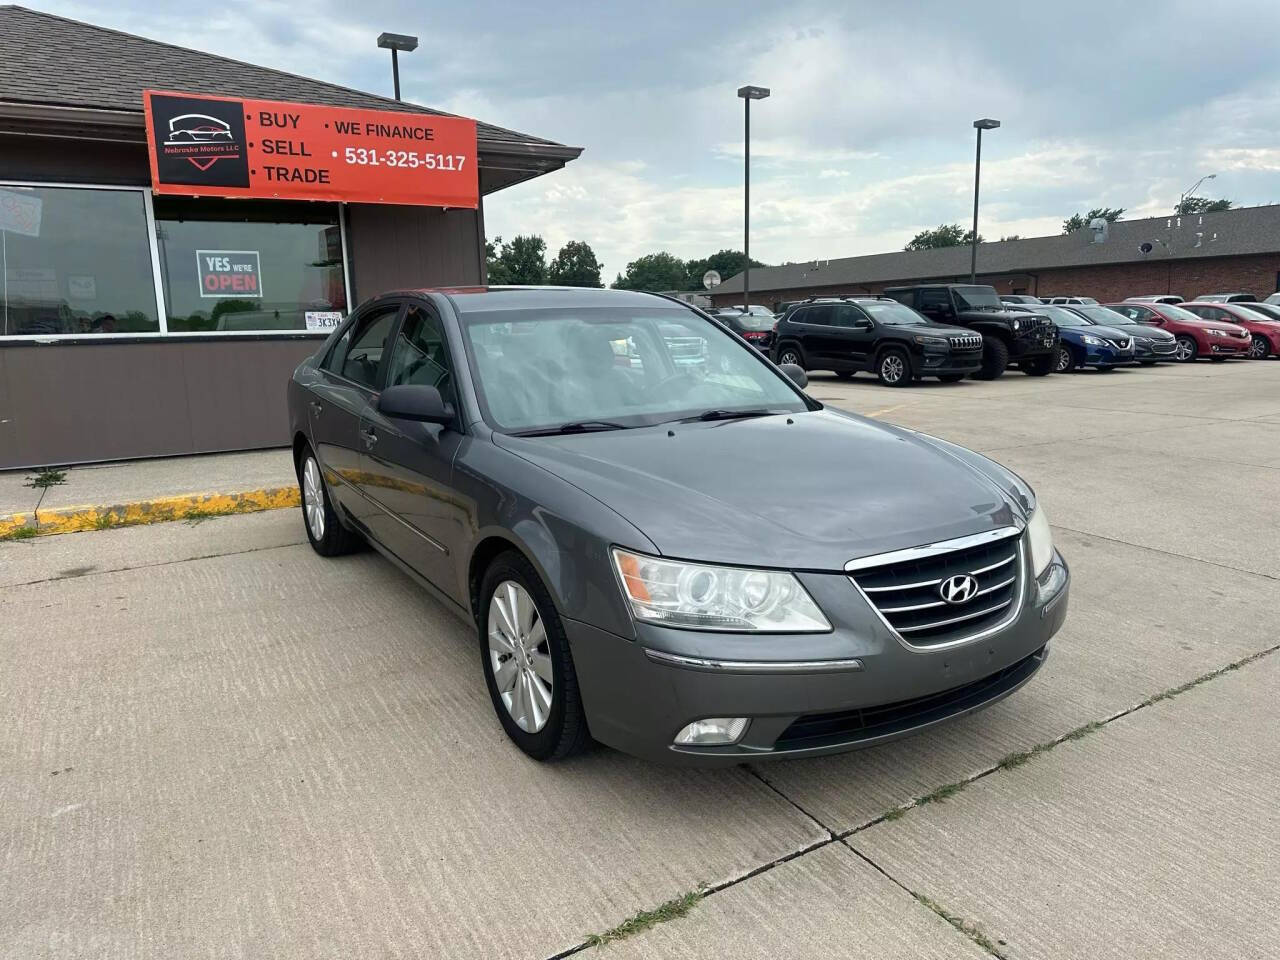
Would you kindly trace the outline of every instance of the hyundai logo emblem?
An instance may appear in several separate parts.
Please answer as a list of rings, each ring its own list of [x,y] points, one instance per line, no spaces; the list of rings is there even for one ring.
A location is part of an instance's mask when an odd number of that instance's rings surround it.
[[[939,594],[944,601],[949,604],[962,604],[973,598],[978,591],[978,581],[970,574],[959,574],[942,581],[939,587]]]

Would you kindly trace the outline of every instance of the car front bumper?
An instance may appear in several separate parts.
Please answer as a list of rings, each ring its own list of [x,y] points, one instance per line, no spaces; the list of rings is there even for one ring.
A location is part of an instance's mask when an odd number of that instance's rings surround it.
[[[1021,610],[1011,624],[993,636],[944,648],[909,647],[881,621],[844,574],[797,574],[834,627],[826,634],[757,636],[677,630],[637,623],[637,640],[627,639],[578,621],[565,620],[589,728],[596,739],[624,752],[660,762],[704,766],[729,765],[752,759],[822,755],[870,746],[914,733],[992,704],[1025,684],[1046,660],[1049,641],[1065,621],[1071,580],[1065,561],[1057,554],[1040,580],[1030,579]],[[736,743],[722,746],[674,745],[675,735],[690,722],[711,717],[747,717],[749,725]]]
[[[1109,346],[1102,347],[1090,345],[1086,345],[1086,356],[1083,365],[1101,368],[1107,368],[1131,364],[1135,362],[1135,354],[1133,349],[1122,350]]]
[[[1201,346],[1201,355],[1226,356],[1247,356],[1251,346],[1251,339],[1221,338],[1209,337],[1207,349]]]
[[[979,372],[982,365],[981,350],[958,354],[926,352],[912,355],[913,370],[916,376],[968,375]]]

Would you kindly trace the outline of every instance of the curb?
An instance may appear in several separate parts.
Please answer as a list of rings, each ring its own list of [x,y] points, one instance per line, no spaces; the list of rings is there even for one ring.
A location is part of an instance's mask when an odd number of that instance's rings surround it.
[[[294,507],[300,504],[299,488],[295,485],[285,487],[272,487],[234,493],[211,493],[171,496],[107,505],[52,508],[34,512],[0,515],[0,540],[86,531],[180,520],[196,520],[212,517]]]

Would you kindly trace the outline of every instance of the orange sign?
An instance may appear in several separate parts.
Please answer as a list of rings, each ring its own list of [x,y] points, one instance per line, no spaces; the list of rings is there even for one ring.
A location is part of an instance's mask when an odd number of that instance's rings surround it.
[[[476,121],[467,118],[150,91],[144,97],[153,190],[160,194],[318,200],[473,208],[478,207]]]

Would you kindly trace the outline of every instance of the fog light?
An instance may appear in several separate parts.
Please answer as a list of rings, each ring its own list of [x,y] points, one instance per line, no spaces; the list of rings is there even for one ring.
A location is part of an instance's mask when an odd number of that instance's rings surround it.
[[[741,737],[748,723],[748,718],[709,718],[692,722],[682,729],[675,738],[675,743],[685,745],[720,745],[734,743]]]

